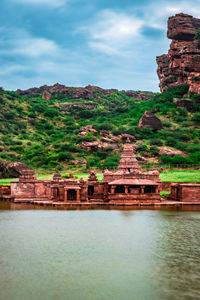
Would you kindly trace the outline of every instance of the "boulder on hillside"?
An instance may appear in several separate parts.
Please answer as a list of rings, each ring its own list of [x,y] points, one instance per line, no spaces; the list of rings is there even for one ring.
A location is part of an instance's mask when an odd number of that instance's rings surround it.
[[[186,154],[183,152],[179,150],[171,149],[170,149],[166,147],[159,147],[160,151],[159,149],[159,155],[169,155],[171,156],[180,155],[184,157],[186,157]]]
[[[100,150],[102,147],[100,143],[96,141],[94,142],[82,142],[80,146],[81,148],[90,152],[94,152]]]
[[[183,107],[187,109],[188,110],[190,110],[194,104],[195,103],[191,100],[189,100],[178,98],[174,98],[173,101],[177,107]]]
[[[49,101],[52,97],[52,96],[49,92],[45,90],[42,94],[42,99]]]
[[[83,136],[84,136],[89,132],[97,133],[97,130],[92,127],[94,126],[90,125],[87,125],[87,126],[80,128],[78,133]]]
[[[161,120],[157,117],[151,112],[149,111],[145,111],[142,117],[140,118],[139,123],[139,128],[143,128],[145,127],[150,128],[154,130],[159,130],[163,128]]]
[[[21,172],[24,170],[29,169],[29,168],[26,164],[19,162],[11,162],[1,161],[0,164],[0,173],[2,174],[2,178],[3,177],[8,174],[11,178],[19,178],[21,176]]]

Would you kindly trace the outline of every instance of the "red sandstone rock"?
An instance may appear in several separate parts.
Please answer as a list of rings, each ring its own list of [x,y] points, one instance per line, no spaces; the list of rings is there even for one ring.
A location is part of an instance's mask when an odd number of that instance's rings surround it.
[[[174,98],[173,101],[175,103],[177,107],[183,107],[187,109],[188,110],[190,110],[191,109],[193,105],[193,101],[191,100],[182,99],[178,98]]]
[[[162,123],[159,118],[156,117],[153,113],[149,111],[145,111],[142,117],[140,118],[139,123],[139,128],[145,128],[143,127],[152,128],[154,130],[158,130],[162,129]]]
[[[1,161],[0,164],[0,171],[3,175],[3,176],[8,173],[11,178],[17,178],[21,175],[23,170],[25,169],[29,169],[29,168],[26,164],[19,162],[14,162]]]
[[[162,91],[169,87],[178,85],[183,84],[189,84],[189,91],[194,92],[192,93],[200,94],[200,40],[194,40],[195,33],[200,29],[200,19],[193,18],[192,16],[183,14],[178,14],[173,17],[170,17],[168,21],[168,38],[173,39],[171,43],[170,48],[167,54],[156,57],[158,67],[157,71],[160,82],[159,86]]]
[[[171,149],[170,149],[166,147],[159,147],[160,151],[159,149],[159,155],[172,155],[170,156],[180,155],[184,157],[186,157],[186,154],[183,152],[179,150]]]
[[[49,101],[52,97],[52,96],[49,92],[45,90],[42,95],[42,99]]]
[[[200,19],[194,18],[192,16],[185,14],[182,13],[178,14],[174,15],[176,16],[169,17],[168,22],[168,30],[167,34],[168,38],[177,40],[192,41],[196,32],[200,27]]]
[[[80,128],[79,133],[80,135],[84,136],[89,132],[97,133],[97,130],[92,127],[94,126],[90,125],[87,125],[87,126]]]

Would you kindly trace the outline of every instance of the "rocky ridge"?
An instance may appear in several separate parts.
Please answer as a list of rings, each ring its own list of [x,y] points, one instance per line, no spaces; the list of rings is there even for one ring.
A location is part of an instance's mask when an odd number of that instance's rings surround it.
[[[189,91],[196,94],[200,94],[200,39],[196,38],[196,34],[199,29],[200,31],[200,19],[194,18],[193,16],[181,13],[174,16],[168,18],[168,28],[167,37],[172,40],[168,54],[161,55],[156,58],[158,66],[157,72],[160,82],[159,86],[162,91],[170,87],[183,84],[189,84]]]
[[[100,96],[110,95],[119,91],[116,89],[103,89],[99,87],[95,86],[89,85],[85,87],[68,87],[64,85],[57,83],[52,86],[44,85],[38,88],[32,88],[25,90],[21,90],[19,89],[15,92],[21,96],[34,97],[38,96],[42,93],[42,98],[46,100],[50,100],[52,96],[59,96],[59,94],[61,94],[66,97],[70,99],[88,99],[92,98],[99,99],[102,97]],[[127,91],[123,91],[127,96],[141,100],[146,100],[151,99],[154,95],[155,94],[151,92],[139,91],[135,91],[129,90]]]

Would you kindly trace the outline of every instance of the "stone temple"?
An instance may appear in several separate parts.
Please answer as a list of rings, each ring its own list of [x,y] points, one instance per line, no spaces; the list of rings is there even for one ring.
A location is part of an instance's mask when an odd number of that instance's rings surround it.
[[[113,172],[108,170],[104,170],[102,182],[98,181],[95,173],[91,172],[87,181],[82,179],[78,180],[73,178],[63,179],[59,173],[55,174],[54,175],[52,180],[37,180],[34,175],[34,171],[29,169],[27,170],[23,170],[19,182],[11,182],[11,193],[10,197],[13,202],[31,202],[35,201],[44,203],[47,202],[69,204],[93,203],[97,204],[100,203],[121,204],[158,203],[161,201],[160,196],[160,186],[161,182],[159,178],[159,171],[142,172],[139,167],[135,154],[133,152],[133,147],[128,140],[124,147],[119,164],[118,169]]]

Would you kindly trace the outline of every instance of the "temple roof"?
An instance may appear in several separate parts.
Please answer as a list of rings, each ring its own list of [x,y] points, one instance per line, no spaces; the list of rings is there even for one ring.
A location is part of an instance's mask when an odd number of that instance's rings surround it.
[[[110,185],[154,185],[154,186],[159,184],[151,180],[143,179],[119,179],[108,183]]]

